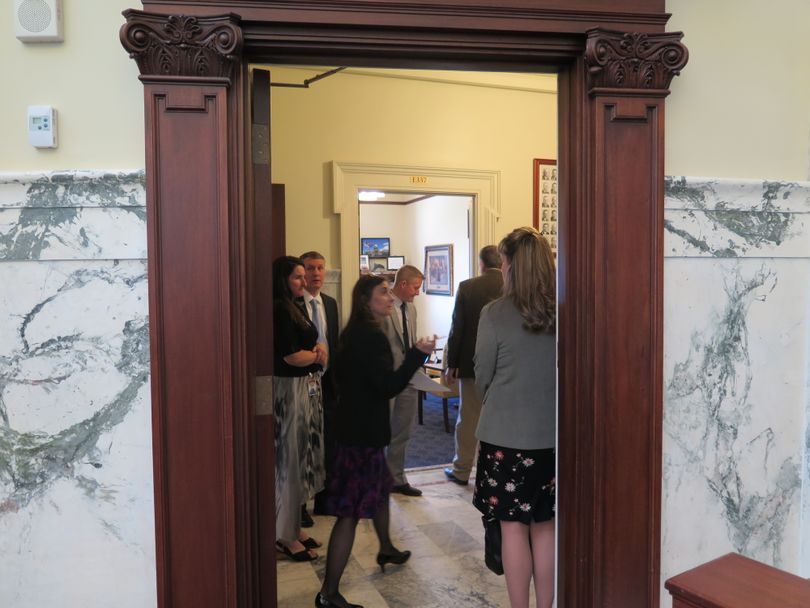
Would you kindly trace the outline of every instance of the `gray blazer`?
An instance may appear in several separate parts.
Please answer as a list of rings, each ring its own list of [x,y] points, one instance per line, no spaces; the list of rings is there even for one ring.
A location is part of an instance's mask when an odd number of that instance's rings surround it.
[[[483,308],[480,318],[475,355],[475,383],[484,402],[476,433],[478,440],[499,446],[518,449],[539,449],[556,447],[556,334],[532,333],[522,327],[523,320],[511,299],[499,298]]]
[[[395,303],[394,310],[385,321],[384,331],[389,341],[394,361],[394,369],[398,369],[401,365],[405,358],[406,353],[402,337],[403,333],[402,331],[401,310]],[[415,304],[411,303],[406,303],[409,327],[410,346],[414,345],[416,335],[417,315]]]

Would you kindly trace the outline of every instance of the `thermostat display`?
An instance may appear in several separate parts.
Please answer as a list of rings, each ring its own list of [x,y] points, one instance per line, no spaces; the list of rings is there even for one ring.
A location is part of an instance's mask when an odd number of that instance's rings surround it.
[[[35,147],[42,148],[57,148],[56,111],[50,106],[28,106],[28,129],[29,143]]]

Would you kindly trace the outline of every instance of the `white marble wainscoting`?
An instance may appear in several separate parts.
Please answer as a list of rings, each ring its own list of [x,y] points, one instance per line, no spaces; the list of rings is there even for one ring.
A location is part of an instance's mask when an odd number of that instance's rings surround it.
[[[322,288],[322,292],[332,297],[337,301],[339,317],[342,320],[347,320],[347,317],[344,313],[341,298],[341,278],[342,274],[340,269],[328,269],[325,278]]]
[[[91,608],[95,607],[146,608],[156,605],[147,306],[146,241],[143,172],[124,173],[66,172],[43,174],[0,174],[0,454],[0,606],[19,608]]]
[[[686,178],[667,178],[665,209],[665,313],[662,580],[732,550],[805,577],[810,576],[810,461],[808,454],[810,307],[810,183],[794,183]],[[662,606],[672,606],[669,594],[662,589]]]

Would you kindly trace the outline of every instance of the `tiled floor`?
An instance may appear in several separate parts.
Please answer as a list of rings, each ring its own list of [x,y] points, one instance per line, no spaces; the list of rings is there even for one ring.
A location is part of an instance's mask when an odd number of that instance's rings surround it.
[[[483,564],[483,531],[479,512],[471,505],[472,485],[464,487],[446,481],[441,467],[409,473],[409,483],[425,491],[422,497],[412,498],[393,493],[391,508],[391,530],[394,543],[398,548],[411,550],[413,554],[410,560],[403,566],[388,566],[384,575],[375,562],[378,547],[371,521],[360,520],[352,555],[341,583],[341,591],[350,602],[362,604],[366,608],[497,608],[509,605],[503,578],[492,574]],[[285,560],[278,561],[279,608],[301,608],[314,606],[314,598],[320,587],[325,565],[325,549],[321,549],[319,559],[309,563],[296,563]],[[316,526],[307,531],[326,545],[334,518],[316,517]]]

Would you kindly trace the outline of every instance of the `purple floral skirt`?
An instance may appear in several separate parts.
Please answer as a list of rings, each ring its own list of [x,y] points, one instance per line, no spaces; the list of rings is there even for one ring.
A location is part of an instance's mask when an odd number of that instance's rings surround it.
[[[338,445],[333,473],[327,488],[327,495],[324,510],[326,514],[340,517],[373,518],[379,508],[387,502],[393,485],[393,479],[386,461],[383,448],[369,448]]]
[[[551,520],[555,517],[555,488],[552,482],[556,475],[555,448],[527,450],[507,448],[481,442],[479,450],[473,504],[483,514],[501,521],[519,521],[526,524]]]

